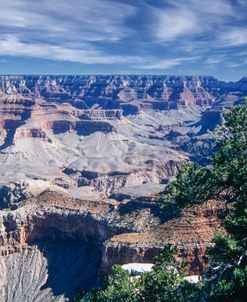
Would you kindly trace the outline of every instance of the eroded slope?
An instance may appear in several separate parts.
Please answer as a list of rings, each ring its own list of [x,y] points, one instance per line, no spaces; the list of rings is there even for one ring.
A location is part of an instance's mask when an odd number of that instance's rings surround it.
[[[222,107],[240,102],[247,91],[246,79],[233,83],[222,82],[212,77],[151,76],[3,76],[0,79],[0,168],[1,185],[22,180],[28,182],[31,191],[40,191],[50,187],[66,191],[75,196],[84,195],[88,200],[106,198],[117,193],[120,188],[140,185],[151,182],[159,184],[165,182],[176,174],[177,168],[190,158],[205,162],[212,149],[212,137],[209,133],[221,120]]]
[[[0,272],[1,276],[0,295],[0,300],[6,302],[15,302],[20,301],[33,302],[42,301],[46,302],[55,301],[64,301],[73,296],[77,287],[87,288],[96,284],[99,276],[110,271],[111,265],[116,263],[121,264],[132,262],[153,262],[153,257],[157,255],[168,242],[179,246],[179,257],[184,257],[188,259],[191,265],[191,272],[198,273],[204,269],[204,263],[203,258],[206,248],[215,232],[221,230],[220,217],[222,213],[220,206],[210,205],[206,208],[197,209],[182,213],[177,217],[173,219],[168,210],[165,218],[160,218],[158,204],[153,201],[130,200],[129,202],[107,204],[109,203],[89,202],[72,198],[67,195],[47,191],[35,199],[31,199],[23,206],[13,211],[0,211],[1,228],[0,233]]]

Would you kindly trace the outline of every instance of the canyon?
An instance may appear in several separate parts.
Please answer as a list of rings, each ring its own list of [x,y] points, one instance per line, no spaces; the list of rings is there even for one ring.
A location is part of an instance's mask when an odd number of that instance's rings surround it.
[[[87,201],[72,198],[66,195],[50,191],[45,191],[37,197],[30,199],[23,206],[11,211],[0,211],[0,269],[1,275],[0,300],[9,302],[24,301],[30,302],[45,301],[67,301],[74,296],[77,288],[82,288],[86,289],[99,284],[104,276],[110,272],[112,264],[120,264],[132,262],[145,263],[152,263],[154,257],[158,255],[166,244],[172,244],[178,246],[179,250],[178,258],[187,259],[190,265],[190,273],[197,274],[205,269],[204,255],[214,233],[224,231],[220,223],[226,209],[213,201],[205,207],[183,211],[176,216],[171,215],[171,208],[165,217],[161,218],[158,203],[150,201],[143,202],[136,200],[121,203],[117,202],[111,204],[107,203]]]
[[[191,160],[207,165],[214,150],[214,129],[223,122],[222,113],[224,109],[243,103],[247,92],[247,78],[227,83],[208,76],[131,76],[125,75],[97,76],[0,76],[0,301],[9,302],[68,301],[79,287],[88,288],[100,282],[102,276],[110,272],[112,265],[133,262],[151,263],[166,244],[178,245],[179,251],[178,257],[186,258],[190,264],[190,273],[199,274],[205,269],[204,254],[215,232],[224,232],[220,222],[226,210],[219,202],[212,200],[202,207],[197,207],[174,214],[173,206],[168,207],[165,216],[160,214],[159,204],[165,185],[176,176],[179,167]]]

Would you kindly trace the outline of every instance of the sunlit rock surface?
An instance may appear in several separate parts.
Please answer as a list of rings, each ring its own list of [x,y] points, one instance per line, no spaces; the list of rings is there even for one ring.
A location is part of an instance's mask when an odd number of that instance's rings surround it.
[[[239,103],[247,93],[246,77],[235,83],[225,83],[212,77],[152,76],[0,76],[0,186],[19,181],[31,182],[35,180],[45,182],[47,187],[53,186],[61,188],[76,196],[82,192],[80,188],[84,187],[91,188],[91,197],[100,199],[115,194],[123,187],[133,187],[148,183],[165,183],[176,174],[178,168],[190,158],[206,164],[213,148],[212,131],[222,120],[221,113],[223,107]]]

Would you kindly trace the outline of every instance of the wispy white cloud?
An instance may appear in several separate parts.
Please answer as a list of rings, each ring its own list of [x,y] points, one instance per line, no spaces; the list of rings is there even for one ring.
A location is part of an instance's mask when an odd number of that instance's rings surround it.
[[[241,64],[235,63],[228,63],[227,66],[229,68],[237,68],[241,66]]]
[[[142,69],[151,70],[164,70],[169,69],[173,67],[177,66],[184,62],[189,61],[195,61],[201,58],[199,57],[177,57],[179,58],[174,58],[162,60],[159,60],[154,63],[150,62],[146,62],[145,64],[136,66]]]
[[[31,57],[41,58],[71,62],[75,62],[87,64],[112,64],[116,63],[121,64],[128,62],[133,63],[138,63],[145,62],[145,58],[136,56],[107,55],[101,51],[92,49],[77,49],[43,43],[27,43],[23,42],[17,37],[13,35],[6,35],[6,37],[0,41],[0,55],[16,56]]]
[[[246,21],[247,13],[246,8],[239,9],[242,4],[240,3],[237,7],[229,0],[208,0],[203,2],[196,0],[179,1],[173,0],[164,1],[163,7],[155,8],[152,9],[154,17],[153,35],[158,42],[168,45],[168,42],[174,42],[178,48],[186,50],[190,52],[199,49],[202,51],[207,47],[214,48],[219,48],[233,46],[237,46],[247,44],[247,34],[246,23],[244,26],[242,22]],[[238,23],[242,25],[235,29],[232,28],[234,23]]]
[[[191,66],[194,62],[198,62],[198,67],[194,67],[195,73],[203,69],[207,71],[216,69],[217,64],[224,62],[227,67],[227,60],[219,54],[229,55],[233,64],[238,64],[245,59],[244,48],[247,44],[247,0],[209,0],[205,1],[193,0],[161,0],[157,1],[143,0],[134,1],[126,0],[21,0],[0,0],[0,56],[5,57],[9,56],[16,57],[29,57],[87,64],[114,64],[113,69],[132,71],[136,69],[147,72],[167,70],[194,70]],[[101,67],[105,70],[109,67]]]
[[[41,0],[37,1],[29,0],[1,0],[0,17],[0,55],[33,57],[72,62],[91,64],[107,64],[137,61],[142,59],[138,57],[124,56],[108,54],[95,45],[95,43],[115,43],[131,34],[132,30],[124,24],[127,18],[135,14],[136,8],[128,4],[113,2],[110,0],[69,0]]]
[[[155,12],[156,16],[156,20],[158,21],[158,25],[155,31],[155,35],[159,41],[171,41],[182,36],[187,35],[191,35],[200,32],[200,29],[198,21],[195,15],[189,11],[185,9],[181,9],[177,11],[173,9],[163,11],[159,10]]]
[[[219,63],[222,63],[224,60],[226,56],[224,54],[220,54],[222,55],[211,56],[206,59],[206,63],[211,65],[215,65]]]
[[[106,0],[69,0],[42,0],[38,1],[26,0],[1,0],[0,21],[0,25],[3,29],[7,26],[8,33],[15,32],[19,29],[31,38],[47,38],[60,39],[63,37],[64,40],[75,39],[78,41],[98,41],[102,40],[107,41],[116,41],[124,37],[129,32],[129,28],[124,25],[124,20],[135,13],[136,8],[127,4],[113,2]]]
[[[217,0],[219,1],[210,0],[203,2],[196,0],[179,1],[171,0],[169,1],[165,1],[165,5],[161,8],[157,9],[158,8],[153,9],[157,26],[155,32],[155,36],[162,41],[168,41],[183,37],[184,36],[189,36],[203,34],[211,30],[215,30],[216,26],[222,23],[229,17],[233,18],[236,14],[233,6],[231,6],[230,2],[226,0]]]
[[[247,44],[247,28],[233,28],[220,34],[220,41],[222,46],[230,47],[235,46],[239,46]]]

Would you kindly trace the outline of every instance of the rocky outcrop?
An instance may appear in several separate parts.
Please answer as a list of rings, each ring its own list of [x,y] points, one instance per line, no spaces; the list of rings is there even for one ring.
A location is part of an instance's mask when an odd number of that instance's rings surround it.
[[[153,258],[159,255],[165,245],[170,244],[178,247],[178,253],[177,258],[186,259],[190,265],[190,272],[199,274],[205,270],[205,261],[204,257],[206,252],[207,247],[211,246],[211,241],[215,233],[224,232],[221,224],[221,220],[224,216],[226,212],[224,206],[215,201],[211,201],[205,206],[193,209],[184,210],[178,217],[171,217],[162,223],[152,229],[139,233],[124,233],[113,237],[104,243],[101,268],[103,272],[109,272],[113,264],[121,264],[134,262],[141,263],[153,263]],[[167,209],[167,215],[172,210]]]
[[[18,182],[9,184],[9,185],[2,186],[0,189],[0,210],[3,209],[17,209],[20,204],[31,196],[30,192],[28,190],[28,185],[29,184],[24,181],[20,181]]]
[[[98,271],[101,263],[102,243],[116,234],[124,232],[139,231],[143,228],[147,229],[151,227],[151,219],[155,225],[160,221],[156,218],[152,218],[151,208],[142,209],[137,206],[125,210],[125,205],[120,205],[79,200],[73,199],[65,195],[45,191],[39,198],[30,200],[27,204],[14,211],[0,211],[0,301],[15,302],[20,300],[29,302],[67,301],[69,297],[73,296],[77,287],[89,288],[98,280]]]
[[[92,286],[101,275],[109,272],[112,264],[139,263],[153,263],[153,257],[158,255],[164,246],[169,243],[177,245],[180,251],[178,257],[187,258],[191,266],[191,272],[200,273],[204,268],[203,256],[206,248],[215,232],[221,230],[220,219],[223,210],[214,203],[202,209],[195,209],[185,213],[176,218],[172,218],[169,210],[164,222],[160,218],[157,203],[151,202],[132,201],[119,204],[115,202],[110,203],[98,202],[89,202],[72,198],[67,195],[46,191],[37,198],[31,199],[23,206],[12,212],[0,211],[0,272],[1,276],[0,293],[0,299],[7,302],[15,302],[21,298],[28,302],[47,301],[65,301],[73,295],[76,287],[82,287],[86,288]]]

